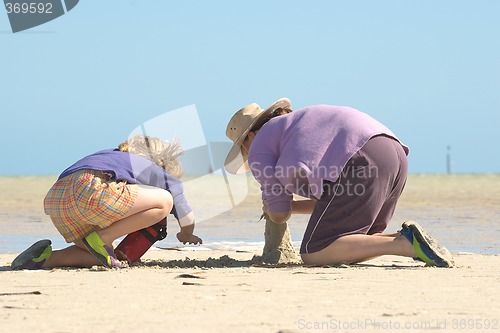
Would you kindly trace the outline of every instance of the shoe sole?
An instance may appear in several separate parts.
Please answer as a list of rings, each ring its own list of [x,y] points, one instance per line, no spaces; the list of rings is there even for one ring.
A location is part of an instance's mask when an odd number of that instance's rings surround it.
[[[417,240],[421,245],[425,245],[443,264],[437,266],[442,267],[454,267],[454,263],[452,254],[443,246],[439,244],[437,240],[430,236],[418,223],[411,221],[407,221],[403,223],[403,229],[410,229]]]
[[[51,240],[41,240],[34,243],[34,244],[17,256],[11,264],[11,270],[17,270],[21,267],[25,265],[29,261],[40,256],[44,252],[47,247],[51,245]]]

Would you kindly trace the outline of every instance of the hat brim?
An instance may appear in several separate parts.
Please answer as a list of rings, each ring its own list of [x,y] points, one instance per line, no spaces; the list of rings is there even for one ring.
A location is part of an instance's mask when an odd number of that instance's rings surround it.
[[[251,124],[240,136],[234,143],[227,155],[224,164],[225,170],[232,174],[242,174],[247,173],[251,171],[247,159],[242,156],[241,150],[241,146],[250,131],[259,121],[268,116],[276,109],[281,108],[291,108],[291,101],[287,98],[283,98],[276,101],[257,116]]]

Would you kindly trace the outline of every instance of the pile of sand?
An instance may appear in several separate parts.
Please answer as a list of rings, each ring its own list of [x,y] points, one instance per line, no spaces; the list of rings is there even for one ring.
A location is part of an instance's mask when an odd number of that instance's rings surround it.
[[[270,264],[296,264],[302,262],[300,257],[294,249],[289,229],[287,223],[277,224],[272,221],[265,212],[263,215],[266,221],[264,236],[265,236],[265,244],[262,256],[256,256],[252,259],[255,263]]]

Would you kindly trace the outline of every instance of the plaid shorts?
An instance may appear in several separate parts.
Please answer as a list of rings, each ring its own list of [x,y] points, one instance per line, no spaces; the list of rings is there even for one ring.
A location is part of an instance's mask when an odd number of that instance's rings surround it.
[[[129,185],[124,181],[117,182],[110,179],[110,175],[101,171],[87,170],[81,170],[60,179],[54,184],[47,194],[44,200],[44,206],[45,214],[49,215],[55,226],[68,243],[81,239],[94,231],[108,227],[115,222],[121,219],[129,210],[133,206],[138,194],[137,186]]]

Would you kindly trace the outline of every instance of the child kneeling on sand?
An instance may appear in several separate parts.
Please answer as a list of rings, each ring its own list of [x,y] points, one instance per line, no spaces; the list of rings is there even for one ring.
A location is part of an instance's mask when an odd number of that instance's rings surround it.
[[[58,267],[90,267],[94,265],[103,265],[109,267],[122,267],[127,266],[116,258],[112,244],[115,239],[152,225],[163,219],[170,213],[174,214],[180,225],[180,231],[177,235],[179,242],[195,244],[202,243],[201,239],[193,234],[194,226],[194,215],[183,193],[183,186],[179,178],[182,172],[178,157],[181,153],[179,143],[170,144],[157,138],[138,135],[119,145],[118,149],[103,150],[85,157],[63,171],[44,199],[45,213],[50,216],[55,226],[68,243],[74,242],[74,245],[61,250],[52,251],[51,240],[40,240],[22,253],[12,262],[11,269],[36,269]]]

